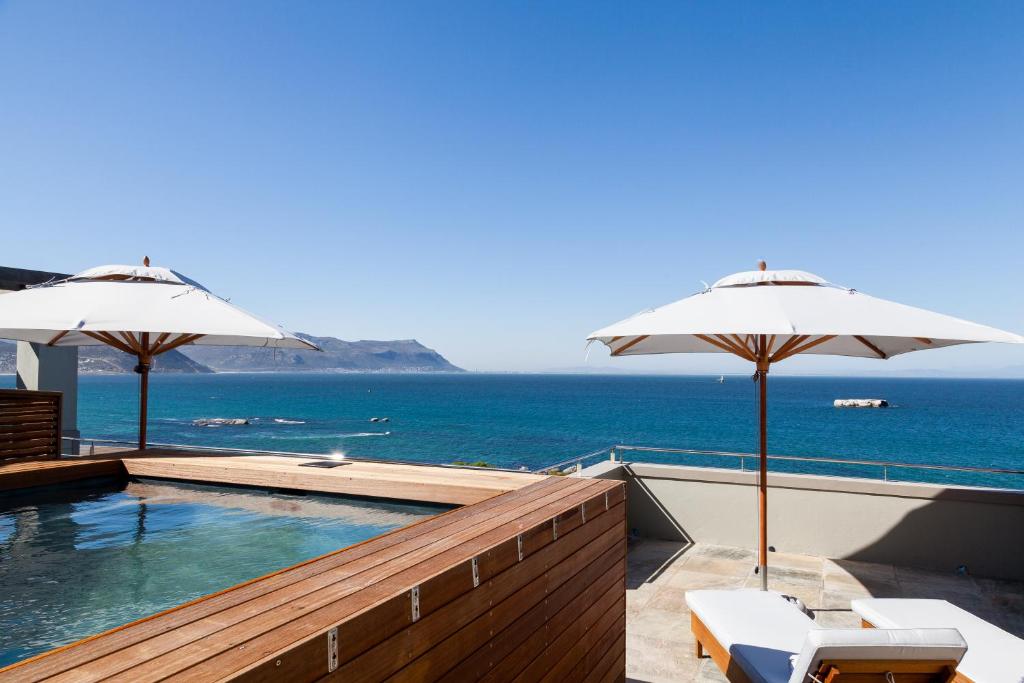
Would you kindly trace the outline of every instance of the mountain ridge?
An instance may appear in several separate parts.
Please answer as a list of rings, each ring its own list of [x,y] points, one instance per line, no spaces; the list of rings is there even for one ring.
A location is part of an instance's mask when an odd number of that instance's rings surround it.
[[[209,367],[216,372],[465,372],[436,351],[425,346],[414,339],[384,341],[380,340],[345,341],[334,337],[320,337],[298,332],[299,337],[320,347],[321,351],[259,347],[186,346],[181,349],[190,359]]]
[[[189,345],[154,357],[153,373],[204,374],[223,372],[375,372],[398,373],[431,372],[465,372],[438,353],[413,339],[384,341],[380,340],[345,341],[337,338],[302,334],[297,335],[319,346],[323,351],[256,347],[200,346]],[[79,348],[79,373],[84,374],[123,374],[132,372],[137,361],[135,357],[106,346],[85,346]],[[16,343],[0,340],[0,373],[14,373],[16,369]]]

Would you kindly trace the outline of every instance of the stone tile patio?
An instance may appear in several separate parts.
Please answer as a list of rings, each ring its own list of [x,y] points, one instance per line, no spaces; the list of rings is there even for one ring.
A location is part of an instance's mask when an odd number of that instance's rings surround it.
[[[627,596],[627,681],[654,683],[677,681],[726,681],[710,658],[696,659],[684,594],[691,589],[759,587],[759,579],[753,572],[755,552],[741,548],[640,539],[630,544],[628,555]],[[850,600],[861,597],[924,597],[945,599],[1017,635],[1024,638],[1024,583],[973,578],[884,565],[773,552],[769,559],[769,588],[800,598],[813,612],[817,623],[831,627],[860,628],[860,620],[850,609]]]

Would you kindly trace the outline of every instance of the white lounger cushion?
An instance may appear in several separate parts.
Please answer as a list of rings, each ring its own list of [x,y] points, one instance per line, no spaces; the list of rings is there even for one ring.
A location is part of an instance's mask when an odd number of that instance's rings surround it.
[[[775,592],[765,592],[754,589],[735,590],[708,590],[688,591],[685,596],[688,607],[704,624],[708,630],[750,678],[753,683],[786,683],[791,675],[790,657],[800,652],[809,631],[820,628],[810,618]]]
[[[968,644],[968,651],[958,668],[959,672],[976,683],[1021,683],[1024,679],[1024,641],[978,617],[944,600],[922,599],[888,599],[871,598],[852,600],[851,607],[861,618],[880,628],[956,627]]]
[[[794,664],[790,683],[814,683],[808,674],[816,674],[824,660],[867,660],[960,661],[967,649],[967,644],[956,629],[947,628],[928,629],[822,629],[809,631],[799,656]]]

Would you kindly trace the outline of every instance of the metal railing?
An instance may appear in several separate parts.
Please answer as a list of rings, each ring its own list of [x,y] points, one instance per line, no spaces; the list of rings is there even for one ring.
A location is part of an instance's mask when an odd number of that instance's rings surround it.
[[[780,455],[769,454],[766,459],[770,462],[803,463],[822,466],[835,465],[846,467],[858,467],[875,468],[879,471],[881,480],[887,482],[895,480],[890,476],[891,470],[908,471],[926,471],[942,473],[961,473],[969,475],[991,475],[1015,478],[1020,487],[1024,487],[1024,470],[1017,469],[901,462],[888,460]],[[752,453],[695,449],[669,448],[618,444],[557,462],[533,471],[540,473],[556,470],[563,474],[581,472],[586,462],[608,458],[611,462],[624,463],[623,453],[657,453],[670,455],[695,456],[726,459],[738,464],[739,471],[756,471],[760,455]],[[709,466],[687,462],[691,466]],[[754,467],[747,467],[751,460]],[[906,478],[897,481],[913,481]],[[831,476],[849,476],[832,474]]]
[[[580,475],[584,467],[584,463],[599,456],[603,459],[614,447],[605,447],[589,453],[577,456],[542,467],[532,471],[539,474],[551,473]]]
[[[653,453],[677,456],[720,458],[724,462],[736,463],[738,471],[755,471],[760,456],[753,453],[695,449],[669,448],[616,444],[564,459],[530,471],[534,473],[580,476],[587,465],[606,460],[620,464],[626,462],[623,453]],[[886,460],[780,455],[767,455],[769,462],[800,463],[816,466],[856,467],[878,469],[881,481],[915,481],[911,479],[893,480],[890,470],[934,472],[944,474],[959,473],[971,476],[1011,477],[1016,485],[1012,488],[1024,488],[1024,470],[1016,469],[901,462]],[[234,448],[188,444],[150,443],[151,448],[199,452],[226,456],[249,455],[271,455],[283,457],[376,463],[484,471],[519,472],[525,470],[503,467],[417,461],[412,460],[287,451],[278,451],[255,448]],[[116,446],[134,450],[138,444],[134,442],[107,439],[62,437],[64,442],[78,444],[81,453],[82,446],[89,445],[87,455],[94,455],[96,446]],[[687,466],[710,467],[715,466],[689,462]],[[850,476],[827,472],[825,476]]]

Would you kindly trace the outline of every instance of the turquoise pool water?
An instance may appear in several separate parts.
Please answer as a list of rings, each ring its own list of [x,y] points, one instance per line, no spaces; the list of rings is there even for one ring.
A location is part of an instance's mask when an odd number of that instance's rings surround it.
[[[2,666],[360,541],[441,512],[443,508],[315,495],[289,495],[256,490],[140,480],[127,483],[60,487],[0,497],[0,657]]]

